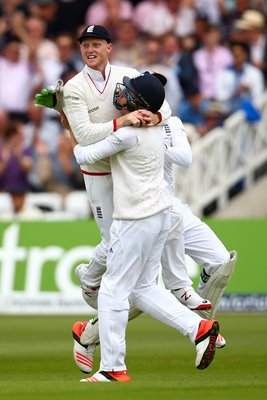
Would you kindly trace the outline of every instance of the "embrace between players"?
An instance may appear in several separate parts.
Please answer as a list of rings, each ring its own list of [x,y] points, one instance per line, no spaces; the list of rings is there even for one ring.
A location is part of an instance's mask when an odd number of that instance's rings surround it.
[[[112,47],[110,34],[102,25],[91,25],[86,28],[78,39],[85,68],[63,86],[57,83],[54,87],[44,89],[34,97],[36,105],[56,108],[61,114],[62,122],[70,131],[76,159],[80,165],[92,210],[102,238],[101,243],[96,247],[89,263],[80,265],[75,269],[85,301],[98,312],[98,317],[86,322],[76,322],[72,328],[74,343],[73,351],[75,363],[82,372],[89,373],[93,370],[93,360],[96,347],[100,339],[101,358],[99,371],[81,382],[95,382],[130,381],[125,361],[126,348],[125,335],[127,322],[144,312],[187,336],[196,348],[195,366],[199,369],[206,369],[213,359],[217,347],[222,347],[227,343],[219,332],[219,324],[214,318],[219,302],[236,263],[236,252],[228,252],[212,230],[197,217],[191,211],[180,199],[174,197],[173,163],[188,167],[192,160],[191,150],[181,121],[176,117],[171,117],[169,107],[165,100],[164,86],[166,79],[161,74],[147,72],[142,74],[133,69],[110,65],[108,60]],[[186,253],[203,268],[197,292],[193,289],[185,264]],[[162,265],[162,276],[166,289],[157,286],[160,264]]]

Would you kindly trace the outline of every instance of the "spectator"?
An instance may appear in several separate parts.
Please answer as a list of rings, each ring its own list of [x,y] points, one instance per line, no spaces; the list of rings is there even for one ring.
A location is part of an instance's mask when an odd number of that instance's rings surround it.
[[[137,4],[134,16],[134,20],[141,32],[143,32],[153,36],[160,36],[173,31],[176,35],[181,36],[195,32],[195,26],[194,22],[196,11],[195,13],[192,0],[166,0],[165,2],[161,0],[146,0]]]
[[[144,46],[143,41],[135,24],[130,20],[121,20],[117,26],[116,35],[117,39],[113,46],[112,57],[112,63],[115,64],[120,65],[120,64],[132,67],[136,67]]]
[[[32,168],[33,163],[32,158],[32,152],[30,148],[24,149],[24,142],[23,123],[16,121],[11,121],[7,129],[5,137],[0,149],[0,191],[7,191],[9,187],[21,186],[25,187],[25,191],[29,190],[28,175]]]
[[[185,97],[195,89],[198,85],[197,72],[193,59],[193,55],[197,47],[197,43],[195,35],[191,35],[180,38],[180,48],[181,46],[180,57],[178,63],[178,78]]]
[[[196,14],[195,21],[195,31],[194,36],[196,45],[195,48],[199,48],[201,47],[203,43],[203,39],[205,34],[205,32],[209,24],[208,17],[206,13],[204,12],[199,12]]]
[[[57,0],[31,0],[30,5],[30,9],[31,15],[35,16],[35,17],[39,18],[45,22],[47,27],[47,36],[52,40],[61,30],[61,24],[58,20],[59,4]]]
[[[2,0],[0,3],[0,49],[4,45],[5,41],[9,39],[10,37],[14,36],[13,27],[13,21],[19,14],[22,18],[29,15],[28,9],[28,5],[25,1],[21,0]]]
[[[137,26],[140,32],[150,35],[155,36],[159,36],[163,34],[172,29],[173,23],[173,18],[169,14],[166,6],[164,0],[145,0],[138,3],[134,11],[133,20]]]
[[[186,35],[193,34],[195,31],[195,22],[196,12],[194,6],[194,0],[166,0],[166,5],[169,16],[173,21],[171,26],[170,26],[169,30],[173,30],[178,37],[182,37]]]
[[[59,55],[58,54],[58,50],[56,44],[51,40],[46,37],[46,22],[39,17],[32,16],[27,19],[23,18],[20,14],[13,18],[14,31],[24,45],[22,47],[22,53],[24,58],[27,59],[29,58],[29,52],[36,54],[36,59],[40,67],[44,61],[49,60],[57,60]]]
[[[55,38],[55,43],[57,50],[58,55],[58,59],[50,60],[46,60],[42,65],[42,71],[44,78],[44,86],[48,86],[52,84],[57,80],[70,69],[74,69],[78,72],[82,69],[83,65],[82,61],[75,58],[76,43],[75,42],[72,35],[69,33],[61,33]]]
[[[241,42],[232,42],[231,47],[233,58],[233,64],[227,68],[220,71],[217,76],[216,85],[216,99],[224,104],[228,114],[232,113],[243,108],[247,101],[252,103],[264,92],[264,80],[263,75],[260,69],[252,65],[249,61],[249,48],[248,44]]]
[[[237,19],[241,18],[243,12],[247,10],[251,7],[252,1],[250,0],[234,0],[226,1],[220,0],[221,18],[221,25],[223,37],[226,41],[232,40],[240,40],[240,37],[236,31],[233,38],[233,32],[235,23]]]
[[[85,20],[85,25],[89,25],[96,24],[103,25],[110,31],[113,41],[116,40],[116,36],[117,24],[122,20],[131,20],[133,12],[133,8],[132,3],[128,0],[95,0],[88,8],[86,13]]]
[[[21,45],[18,39],[14,38],[7,41],[0,57],[0,108],[8,113],[13,118],[19,119],[24,122],[27,120],[28,103],[33,94],[37,89],[38,78],[35,59],[31,60],[24,60],[20,58]]]
[[[198,12],[203,13],[205,13],[210,24],[220,25],[221,21],[221,15],[222,7],[226,1],[222,0],[197,0],[195,1],[196,7]]]
[[[170,32],[165,35],[162,39],[162,61],[165,66],[177,68],[177,64],[181,54],[179,41],[177,37],[174,33]]]
[[[30,0],[31,7],[30,10],[32,15],[39,17],[46,22],[47,26],[47,36],[52,39],[56,37],[59,33],[68,32],[75,34],[77,29],[83,22],[85,11],[88,6],[88,0],[70,0],[66,1],[58,0]]]
[[[167,78],[167,83],[165,86],[165,97],[168,102],[173,114],[175,114],[178,105],[182,97],[182,93],[179,82],[177,77],[177,73],[176,66],[165,66],[162,62],[162,45],[160,40],[156,38],[150,37],[145,42],[143,58],[141,58],[144,64],[140,64],[137,68],[140,72],[149,71],[153,72],[157,72],[163,75]]]
[[[61,33],[56,37],[55,42],[59,57],[57,60],[48,60],[42,63],[41,69],[43,78],[44,86],[49,86],[55,83],[59,79],[64,79],[64,83],[71,76],[79,71],[83,66],[82,62],[75,58],[76,45],[75,41],[70,33]],[[42,125],[40,129],[40,138],[48,145],[49,153],[51,155],[56,151],[57,141],[62,129],[58,113],[55,110],[46,108],[43,113]]]
[[[75,159],[73,154],[72,145],[69,136],[63,132],[58,139],[57,152],[52,155],[53,169],[52,177],[51,181],[47,184],[47,190],[59,193],[63,195],[63,196],[67,194],[71,191],[77,189],[75,190],[84,189],[84,184],[80,168]]]
[[[187,93],[187,97],[183,100],[181,102],[177,110],[177,114],[183,123],[191,125],[195,128],[199,136],[203,136],[209,132],[212,129],[220,124],[221,124],[221,116],[222,112],[216,108],[216,104],[205,98],[198,88],[192,86]]]
[[[232,63],[232,56],[230,50],[226,47],[221,45],[220,42],[221,36],[219,27],[216,25],[209,25],[205,31],[203,47],[195,51],[193,58],[193,61],[197,70],[199,86],[200,91],[205,98],[210,100],[214,99],[215,95],[215,90],[214,83],[216,79],[218,72]]]
[[[244,32],[244,42],[248,43],[250,48],[251,60],[252,64],[261,69],[264,73],[265,77],[267,77],[267,69],[265,55],[267,51],[267,42],[265,28],[266,23],[265,18],[263,14],[255,10],[247,10],[242,14],[242,18],[236,21],[235,27],[240,30]]]
[[[32,150],[33,165],[28,177],[31,192],[42,192],[46,190],[48,184],[52,178],[53,172],[52,158],[51,153],[55,152],[58,132],[51,127],[51,122],[45,119],[44,116],[45,110],[40,107],[35,107],[33,101],[30,101],[28,114],[29,118],[29,122],[25,126],[24,133],[24,142],[26,148],[30,147]]]

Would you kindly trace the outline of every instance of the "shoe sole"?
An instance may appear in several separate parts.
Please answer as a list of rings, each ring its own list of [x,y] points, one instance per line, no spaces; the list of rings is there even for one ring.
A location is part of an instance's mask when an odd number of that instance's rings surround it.
[[[76,350],[76,343],[77,343],[81,346],[86,349],[88,347],[85,345],[81,344],[79,335],[74,331],[74,328],[72,328],[72,335],[74,340],[73,355],[74,360],[76,365],[81,372],[85,374],[86,374],[90,373],[93,369],[93,361],[89,359],[89,357]]]
[[[219,331],[219,322],[215,321],[212,326],[209,332],[209,343],[203,355],[200,363],[197,367],[197,369],[201,369],[199,370],[205,369],[209,366],[213,359],[215,354],[216,348],[216,341]]]
[[[89,374],[93,369],[93,361],[86,355],[80,352],[76,347],[76,344],[74,339],[73,356],[74,360],[76,365],[81,372],[85,374]]]

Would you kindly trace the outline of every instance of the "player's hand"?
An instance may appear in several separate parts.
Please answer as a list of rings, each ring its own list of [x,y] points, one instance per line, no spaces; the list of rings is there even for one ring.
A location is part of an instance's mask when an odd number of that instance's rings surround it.
[[[49,108],[53,108],[56,106],[57,102],[56,94],[55,93],[52,89],[48,88],[44,88],[41,92],[36,94],[34,104],[37,106],[45,107]]]
[[[157,125],[160,121],[158,114],[155,114],[150,111],[146,110],[138,110],[139,114],[141,115],[142,119],[145,123],[146,126],[149,127]]]
[[[137,111],[133,111],[133,112],[127,114],[117,119],[117,121],[120,121],[121,123],[121,124],[118,128],[122,126],[132,126],[136,127],[145,126],[146,124],[145,120],[144,119],[141,114]]]

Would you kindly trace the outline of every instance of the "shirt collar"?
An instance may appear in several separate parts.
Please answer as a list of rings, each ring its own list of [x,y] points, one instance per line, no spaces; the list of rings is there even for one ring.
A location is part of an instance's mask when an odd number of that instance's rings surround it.
[[[100,86],[100,87],[104,85],[109,75],[111,67],[109,62],[108,62],[105,68],[105,80],[101,72],[97,70],[95,70],[85,65],[85,69],[88,74],[90,77],[94,82],[97,87]]]

